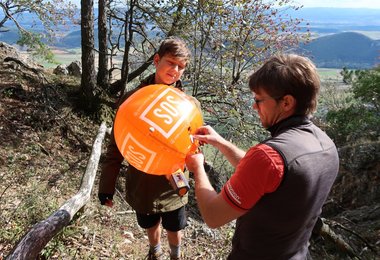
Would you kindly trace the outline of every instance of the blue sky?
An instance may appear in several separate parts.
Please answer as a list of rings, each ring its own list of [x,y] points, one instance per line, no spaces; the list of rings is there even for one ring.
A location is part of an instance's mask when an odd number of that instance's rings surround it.
[[[297,4],[304,5],[304,7],[338,7],[345,8],[343,7],[352,8],[373,8],[380,9],[380,0],[292,0]],[[79,5],[80,5],[80,0],[67,0]],[[97,4],[97,0],[94,0],[94,3]]]
[[[294,0],[294,3],[298,3],[304,5],[304,7],[332,7],[351,8],[373,8],[380,9],[380,1],[378,0]]]

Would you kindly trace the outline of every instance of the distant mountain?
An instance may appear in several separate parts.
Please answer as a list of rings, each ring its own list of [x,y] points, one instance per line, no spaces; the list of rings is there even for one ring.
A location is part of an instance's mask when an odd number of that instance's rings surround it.
[[[341,33],[329,35],[317,38],[310,43],[301,45],[298,52],[311,58],[316,63],[317,67],[338,68],[347,67],[352,69],[363,68],[371,68],[380,63],[380,40],[373,40],[363,34],[352,32],[344,32],[346,33]]]
[[[55,47],[66,48],[79,48],[81,45],[81,31],[79,30],[75,30],[77,31],[73,31],[63,37],[56,40]],[[95,48],[99,47],[98,46],[98,31],[96,27],[94,30]]]
[[[379,64],[380,48],[379,40],[374,40],[353,31],[379,32],[380,36],[380,9],[360,9],[338,8],[302,8],[296,11],[292,10],[284,10],[290,17],[303,19],[305,21],[300,25],[303,30],[310,29],[311,32],[318,37],[308,44],[301,45],[298,51],[299,52],[309,56],[314,60],[318,67],[324,67],[341,68],[344,66],[352,68],[367,68]],[[56,40],[55,46],[63,48],[76,48],[80,47],[81,41],[80,26],[68,24],[60,32],[61,37]],[[16,43],[18,36],[17,30],[12,23],[7,22],[10,32],[0,32],[0,40],[10,44]],[[31,14],[23,14],[23,18],[19,21],[22,26],[29,29],[40,31],[42,28],[40,24],[31,22],[36,18]],[[95,28],[95,44],[97,48],[97,31]],[[71,31],[67,31],[67,27],[71,28]],[[95,8],[95,15],[98,13]]]
[[[16,44],[19,38],[20,37],[17,29],[16,28],[12,28],[7,31],[1,31],[0,29],[0,41],[7,42],[5,43],[12,44]]]

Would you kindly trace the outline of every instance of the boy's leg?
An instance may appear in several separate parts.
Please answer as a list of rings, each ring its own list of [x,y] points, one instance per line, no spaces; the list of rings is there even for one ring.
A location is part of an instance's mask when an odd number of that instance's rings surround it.
[[[167,230],[166,229],[167,233],[168,241],[170,245],[172,245],[176,246],[180,245],[182,236],[182,232],[180,231],[176,231],[174,232]]]
[[[178,209],[170,212],[166,212],[161,214],[162,218],[162,224],[165,229],[167,233],[168,240],[171,251],[170,256],[171,254],[171,259],[180,259],[180,249],[182,234],[181,230],[184,229],[187,224],[187,219],[185,210],[185,206]]]
[[[162,253],[160,241],[161,235],[161,227],[160,229],[161,218],[159,214],[151,214],[153,215],[142,214],[136,213],[137,221],[140,227],[144,228],[146,230],[150,246],[149,249],[148,259],[160,259],[160,257]]]
[[[180,231],[172,232],[168,230],[167,229],[167,234],[170,250],[170,259],[180,259],[181,251],[181,244],[182,232]]]
[[[146,229],[148,238],[149,240],[150,245],[153,246],[160,244],[161,233],[160,222],[160,221],[154,226]]]

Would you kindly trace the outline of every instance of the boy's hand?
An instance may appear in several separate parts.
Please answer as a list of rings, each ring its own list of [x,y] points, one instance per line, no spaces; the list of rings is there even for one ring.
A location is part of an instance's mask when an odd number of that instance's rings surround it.
[[[112,207],[113,205],[113,195],[111,194],[100,193],[99,192],[98,197],[100,201],[101,205],[105,205],[109,207]]]

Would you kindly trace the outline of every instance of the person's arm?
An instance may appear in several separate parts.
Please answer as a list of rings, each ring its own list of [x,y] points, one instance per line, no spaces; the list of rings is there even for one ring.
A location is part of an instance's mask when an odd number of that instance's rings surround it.
[[[239,217],[245,213],[244,211],[239,211],[230,206],[225,200],[222,195],[217,193],[212,186],[205,171],[203,166],[204,158],[203,154],[199,153],[198,154],[188,155],[186,158],[186,165],[189,171],[194,174],[195,184],[195,192],[196,198],[202,217],[207,225],[212,228],[216,228],[228,223],[233,220]]]
[[[120,171],[121,166],[124,159],[117,146],[116,143],[113,129],[112,129],[109,142],[107,148],[102,165],[101,169],[101,173],[99,182],[98,197],[102,205],[112,206],[113,205],[112,201],[115,190],[116,183],[118,175]],[[145,83],[141,83],[139,86],[123,94],[117,103],[117,108],[128,98],[139,89],[144,86]]]
[[[117,179],[122,163],[124,159],[117,147],[113,134],[115,133],[112,130],[111,134],[110,139],[105,156],[101,169],[101,173],[99,182],[98,197],[102,205],[112,206],[112,201],[115,190],[116,183]]]
[[[246,152],[242,150],[230,142],[225,139],[216,132],[212,127],[207,125],[208,126],[203,126],[198,129],[196,133],[193,137],[198,140],[202,143],[207,143],[214,146],[216,148],[223,154],[232,165],[234,167],[236,167],[240,160],[245,156]]]

